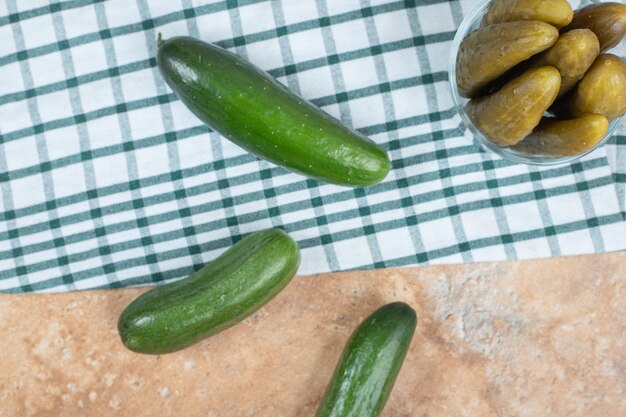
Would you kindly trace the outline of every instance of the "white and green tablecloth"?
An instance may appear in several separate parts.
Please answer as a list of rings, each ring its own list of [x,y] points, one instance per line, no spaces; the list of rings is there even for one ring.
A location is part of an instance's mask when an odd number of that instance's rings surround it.
[[[60,2],[3,0],[0,11],[0,291],[21,292],[82,289],[155,283],[181,278],[212,259],[249,232],[271,227],[283,228],[300,243],[303,259],[300,274],[367,268],[514,259],[625,250],[626,129],[608,145],[572,165],[541,169],[511,164],[479,150],[456,114],[447,82],[448,55],[455,30],[476,1],[414,0],[287,0],[277,1],[116,0],[106,1],[70,0]],[[250,60],[320,107],[372,138],[388,151],[394,168],[383,183],[366,189],[349,189],[309,180],[251,156],[202,125],[169,90],[155,66],[157,32],[166,37],[189,35],[223,46]]]

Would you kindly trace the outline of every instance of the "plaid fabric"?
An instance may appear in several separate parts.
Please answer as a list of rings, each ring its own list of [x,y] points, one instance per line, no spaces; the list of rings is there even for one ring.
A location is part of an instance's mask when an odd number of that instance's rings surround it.
[[[269,227],[282,227],[299,242],[304,256],[300,274],[352,269],[526,258],[625,250],[626,139],[623,131],[613,144],[572,165],[543,169],[511,164],[478,150],[456,114],[447,83],[447,60],[455,29],[476,1],[414,0],[347,0],[219,1],[169,0],[103,1],[71,0],[60,2],[8,0],[0,3],[0,291],[13,292],[68,290],[156,283],[181,278],[212,259],[247,233]],[[187,34],[229,48],[266,70],[291,88],[382,145],[393,160],[393,170],[383,183],[366,189],[349,189],[311,181],[253,157],[201,124],[166,87],[155,65],[157,31],[168,37]]]
[[[618,200],[621,206],[621,210],[626,219],[626,123],[623,123],[618,130],[618,134],[611,139],[607,146],[607,152],[610,165],[617,190]]]

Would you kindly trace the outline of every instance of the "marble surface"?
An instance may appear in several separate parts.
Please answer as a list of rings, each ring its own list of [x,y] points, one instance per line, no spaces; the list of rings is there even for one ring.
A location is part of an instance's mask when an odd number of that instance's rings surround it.
[[[528,417],[547,416],[624,417],[626,407],[626,252],[602,255],[507,263],[442,266],[298,277],[275,300],[241,324],[184,351],[162,356],[139,355],[123,349],[116,331],[116,319],[125,306],[146,288],[43,295],[0,295],[0,416],[250,416],[293,417],[312,416],[347,338],[359,322],[384,303],[400,300],[410,303],[418,312],[419,324],[411,348],[383,416],[390,417]]]

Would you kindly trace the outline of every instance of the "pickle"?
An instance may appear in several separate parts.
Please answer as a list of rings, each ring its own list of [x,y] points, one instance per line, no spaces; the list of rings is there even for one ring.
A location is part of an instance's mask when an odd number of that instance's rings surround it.
[[[623,39],[626,34],[626,5],[614,2],[606,2],[608,3],[593,4],[576,11],[572,22],[562,30],[565,32],[575,29],[585,28],[593,31],[596,35],[600,43],[600,49],[602,52],[614,47]]]
[[[457,58],[456,68],[459,93],[465,97],[475,97],[481,89],[521,62],[526,60],[532,56],[549,48],[556,43],[559,35],[556,28],[546,23],[537,21],[518,21],[491,25],[480,28],[466,37],[461,44]]]
[[[597,38],[593,32],[587,29],[576,29],[561,35],[559,39],[554,46],[532,59],[531,67],[546,66],[553,66],[558,69],[562,76],[561,87],[558,95],[561,96],[572,89],[583,77],[595,60],[599,53],[599,43]]]
[[[500,146],[510,146],[519,142],[531,133],[539,123],[545,111],[554,101],[560,88],[561,80],[560,73],[556,68],[548,66],[530,69],[517,78],[507,84],[500,90],[488,96],[471,100],[467,105],[467,113],[478,129],[490,140]]]
[[[571,21],[574,13],[570,5],[567,0],[493,0],[486,15],[482,21],[482,25],[488,25],[506,22],[524,20],[536,20],[548,23],[558,28],[568,25]]]
[[[626,63],[617,56],[610,54],[601,54],[596,59],[581,81],[573,91],[571,95],[566,95],[559,101],[556,113],[570,117],[579,117],[585,114],[593,113],[603,115],[611,121],[626,114]]]
[[[561,120],[544,118],[532,134],[514,146],[513,149],[526,154],[537,155],[562,156],[575,156],[592,149],[606,134],[608,130],[608,119],[601,115],[589,114],[579,118],[568,120]]]

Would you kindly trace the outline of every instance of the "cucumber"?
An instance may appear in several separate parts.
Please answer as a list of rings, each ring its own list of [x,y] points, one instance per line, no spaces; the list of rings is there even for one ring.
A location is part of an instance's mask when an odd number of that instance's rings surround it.
[[[416,312],[407,304],[396,302],[384,306],[375,312],[359,325],[348,341],[327,390],[317,411],[316,417],[374,417],[379,416],[387,400],[403,362],[412,339],[417,322]]]
[[[214,45],[188,37],[176,37],[160,43],[157,56],[158,67],[167,83],[187,107],[201,120],[225,137],[256,156],[306,176],[326,182],[347,186],[368,186],[382,181],[390,169],[390,162],[385,152],[370,140],[359,133],[344,126],[337,120],[304,99],[294,94],[268,74],[234,54]]]
[[[253,233],[240,241],[209,264],[182,280],[154,288],[140,296],[128,305],[119,318],[118,328],[123,344],[132,351],[151,354],[167,353],[177,351],[239,323],[273,298],[288,284],[296,272],[300,262],[300,252],[295,242],[285,233],[279,229],[270,229]]]

